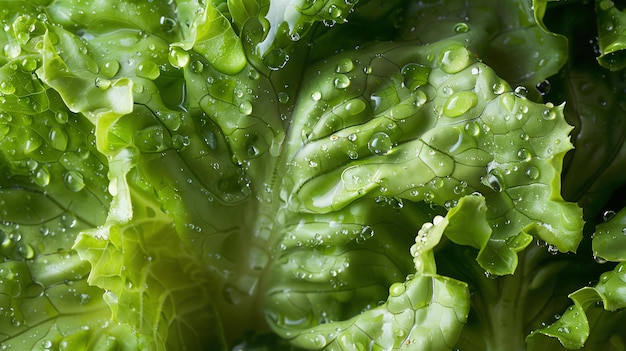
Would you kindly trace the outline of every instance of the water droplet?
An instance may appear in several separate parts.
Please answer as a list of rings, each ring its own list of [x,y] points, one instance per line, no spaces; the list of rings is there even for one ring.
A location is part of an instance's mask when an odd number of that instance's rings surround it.
[[[428,83],[428,78],[432,69],[428,67],[413,63],[411,63],[406,65],[401,69],[401,73],[403,77],[403,82],[404,86],[411,90],[414,90],[423,85]]]
[[[539,93],[543,96],[547,95],[550,91],[551,86],[549,81],[548,80],[544,80],[536,85],[536,88]]]
[[[67,111],[61,110],[55,113],[55,119],[59,124],[63,124],[67,123],[68,119],[69,119]]]
[[[246,148],[247,148],[247,152],[250,157],[252,157],[257,156],[260,152],[258,148],[253,144],[248,144]]]
[[[348,135],[347,138],[349,141],[353,142],[357,140],[357,135],[354,133],[352,133]]]
[[[245,115],[249,115],[252,113],[253,107],[250,101],[244,101],[239,104],[239,112]]]
[[[478,136],[480,133],[480,126],[475,122],[471,121],[467,123],[466,123],[464,127],[464,129],[467,135],[474,137]]]
[[[452,44],[442,51],[439,56],[439,64],[441,68],[445,73],[452,74],[457,73],[466,68],[471,62],[471,57],[469,51],[463,46],[459,44]]]
[[[332,4],[328,9],[328,13],[331,18],[331,19],[335,20],[341,17],[342,13],[342,9],[338,7],[334,4]]]
[[[369,226],[364,226],[359,234],[356,239],[356,242],[360,244],[373,237],[374,235],[374,229]]]
[[[106,78],[111,78],[113,77],[119,72],[120,68],[120,63],[115,60],[111,60],[106,62],[100,68],[100,73]]]
[[[36,59],[32,58],[24,58],[21,63],[22,69],[27,72],[31,72],[38,68],[38,63]]]
[[[503,93],[506,89],[504,82],[498,82],[493,84],[492,89],[494,94],[499,95]]]
[[[55,149],[61,151],[65,151],[67,147],[68,143],[68,137],[66,133],[62,129],[57,127],[52,127],[49,133],[50,145]]]
[[[519,86],[514,89],[514,94],[519,98],[526,98],[528,91],[525,86]]]
[[[517,155],[518,160],[525,162],[530,160],[532,156],[529,150],[525,149],[526,148],[522,148],[518,150]]]
[[[30,244],[26,243],[20,243],[17,248],[18,254],[25,259],[29,260],[33,258],[35,254],[35,252],[33,248]]]
[[[415,99],[414,104],[416,107],[420,107],[424,105],[427,101],[428,98],[425,92],[421,90],[417,90],[415,93]]]
[[[62,214],[59,220],[59,227],[65,229],[73,228],[77,223],[77,221],[76,217],[69,213],[66,213]],[[69,257],[70,256],[66,257],[69,258]]]
[[[159,20],[159,24],[160,24],[162,29],[165,33],[169,33],[173,31],[176,28],[177,24],[176,20],[173,19],[165,16],[161,16]]]
[[[457,23],[454,27],[454,31],[457,33],[465,33],[469,31],[469,26],[467,23],[461,22],[462,23]]]
[[[4,45],[3,50],[4,55],[8,58],[11,59],[18,57],[21,53],[21,46],[16,42],[9,42]]]
[[[322,95],[320,91],[316,91],[311,94],[311,99],[314,101],[319,101],[321,99]]]
[[[148,60],[140,63],[136,68],[136,72],[137,76],[148,79],[153,80],[157,79],[160,75],[160,70],[157,64],[152,61]]]
[[[280,49],[276,49],[268,52],[263,59],[263,61],[268,68],[272,70],[277,70],[282,69],[286,65],[290,58],[286,51]]]
[[[607,210],[602,213],[602,218],[605,222],[609,221],[615,217],[616,213],[616,212],[611,210]]]
[[[554,120],[556,117],[556,113],[551,109],[547,109],[542,112],[542,118],[545,120]]]
[[[290,98],[288,93],[284,92],[279,92],[278,95],[278,100],[279,102],[284,104],[288,102]]]
[[[7,95],[9,95],[15,93],[16,89],[16,87],[9,81],[2,81],[0,84],[0,93]]]
[[[85,185],[84,180],[82,174],[76,171],[67,171],[69,172],[65,173],[64,178],[65,186],[70,190],[74,192],[77,192],[83,189]]]
[[[391,285],[389,289],[389,295],[393,297],[396,297],[402,295],[406,290],[406,286],[402,283],[396,282]]]
[[[339,89],[343,89],[347,88],[350,84],[350,80],[346,75],[342,74],[336,74],[333,83],[335,87]]]
[[[348,58],[345,58],[340,60],[337,64],[335,71],[338,73],[347,73],[351,72],[354,68],[354,64],[352,60]]]
[[[258,80],[260,77],[260,73],[256,70],[254,68],[250,68],[247,74],[248,78],[249,78],[252,80]]]
[[[53,344],[52,341],[49,340],[45,340],[41,342],[41,344],[44,349],[48,349],[52,348]]]
[[[39,136],[35,135],[32,135],[26,139],[23,146],[23,150],[25,154],[31,153],[38,149],[41,145],[42,144],[42,140]]]
[[[190,64],[191,71],[197,74],[198,74],[202,73],[204,69],[204,65],[202,61],[198,60],[195,61]]]
[[[501,192],[505,187],[504,178],[501,170],[495,166],[490,164],[488,167],[488,171],[486,176],[484,177],[482,182],[493,190],[497,192]]]
[[[443,113],[447,116],[452,118],[460,116],[464,114],[477,104],[478,99],[476,94],[472,92],[468,91],[463,91],[449,97],[444,106]]]
[[[178,68],[182,68],[186,66],[189,62],[190,57],[189,53],[182,48],[177,46],[171,46],[169,50],[168,60],[170,64],[174,67]]]
[[[368,143],[368,148],[373,154],[378,155],[384,155],[390,152],[392,148],[393,144],[389,135],[383,132],[375,132],[371,137]]]
[[[531,166],[527,168],[525,172],[526,175],[529,179],[534,180],[538,179],[540,175],[540,172],[538,168],[534,166]]]
[[[94,81],[94,83],[95,87],[101,89],[101,90],[105,90],[109,89],[112,83],[109,79],[104,78],[100,77],[96,77]]]
[[[35,173],[34,177],[34,181],[37,186],[43,187],[47,186],[50,182],[50,172],[47,166],[41,166]]]

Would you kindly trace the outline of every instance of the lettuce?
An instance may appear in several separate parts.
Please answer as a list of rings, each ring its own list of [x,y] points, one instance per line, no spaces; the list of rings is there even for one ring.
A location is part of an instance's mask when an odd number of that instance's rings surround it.
[[[1,5],[0,116],[0,350],[537,350],[590,349],[623,350],[626,346],[623,310],[626,306],[624,169],[624,11],[611,1],[431,1],[107,0],[3,1]]]

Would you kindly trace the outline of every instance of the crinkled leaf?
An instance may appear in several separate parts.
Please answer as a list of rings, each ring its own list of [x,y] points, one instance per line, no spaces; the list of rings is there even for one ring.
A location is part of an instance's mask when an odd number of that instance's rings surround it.
[[[597,23],[598,41],[600,51],[600,55],[597,59],[600,65],[613,71],[622,70],[626,65],[626,55],[624,50],[626,49],[626,36],[624,32],[626,29],[626,12],[617,8],[612,0],[595,0],[595,7]]]
[[[75,252],[62,250],[56,253],[38,255],[35,259],[27,261],[5,261],[0,264],[0,308],[2,315],[0,322],[0,344],[7,349],[40,350],[55,348],[66,349],[112,349],[128,351],[137,350],[139,345],[132,329],[127,325],[111,321],[109,307],[102,298],[102,292],[100,288],[88,285],[85,278],[89,273],[89,265],[78,257]]]
[[[469,304],[467,287],[464,283],[436,275],[432,250],[439,242],[450,220],[437,215],[432,223],[425,223],[415,238],[410,257],[415,258],[414,266],[410,271],[405,268],[396,272],[403,257],[392,258],[386,252],[398,250],[391,245],[402,241],[386,235],[389,231],[386,227],[396,227],[395,236],[408,225],[401,222],[382,222],[360,229],[351,230],[337,222],[337,229],[343,228],[339,238],[325,222],[302,224],[300,229],[311,233],[312,239],[295,243],[288,233],[280,244],[284,251],[271,267],[273,274],[267,298],[268,316],[275,331],[295,345],[307,349],[345,350],[369,347],[404,350],[448,350],[452,348],[467,316]],[[392,220],[389,207],[384,207],[369,215]],[[404,208],[421,217],[419,208]],[[376,295],[385,300],[374,306]],[[302,247],[314,248],[313,253],[298,249]],[[412,273],[403,280],[402,271]],[[356,217],[350,220],[358,223],[364,220]],[[361,305],[363,311],[351,311]],[[397,261],[395,270],[389,262]],[[325,229],[327,234],[319,235]]]
[[[550,78],[550,89],[546,97],[553,101],[568,101],[564,110],[566,120],[575,127],[572,134],[572,139],[576,147],[566,158],[564,166],[563,187],[563,194],[566,199],[577,202],[584,208],[585,218],[591,220],[596,219],[601,220],[601,215],[604,210],[619,211],[620,198],[611,199],[613,193],[626,182],[622,168],[626,155],[624,127],[624,82],[622,73],[609,71],[597,65],[596,57],[593,49],[596,33],[589,30],[587,24],[595,19],[592,4],[587,4],[574,2],[549,10],[547,17],[552,27],[567,36],[570,44],[570,59],[568,65],[560,74]]]
[[[91,284],[105,289],[104,299],[111,308],[113,320],[131,325],[140,337],[142,348],[154,350],[181,349],[195,349],[211,343],[220,343],[215,347],[223,347],[223,333],[210,294],[211,285],[210,275],[197,258],[172,230],[169,217],[160,210],[158,204],[153,202],[146,195],[135,194],[132,215],[133,222],[127,223],[117,223],[113,220],[108,221],[103,227],[82,233],[74,246],[80,256],[91,264],[91,271],[87,281]]]
[[[525,0],[489,1],[468,1],[448,0],[441,2],[420,2],[409,7],[408,20],[404,27],[403,39],[417,39],[424,43],[430,43],[441,39],[456,40],[460,43],[467,42],[471,51],[493,69],[512,86],[522,85],[530,89],[559,71],[567,59],[567,41],[564,37],[545,30],[538,8],[534,11]]]
[[[478,191],[484,193],[487,201],[487,219],[494,230],[487,246],[479,258],[481,265],[495,274],[513,273],[516,265],[516,252],[528,245],[533,235],[555,245],[562,251],[574,251],[580,239],[580,211],[576,205],[563,201],[558,193],[560,168],[563,156],[571,147],[567,135],[571,128],[563,120],[562,107],[535,104],[515,92],[486,65],[476,62],[466,48],[454,42],[443,41],[424,46],[386,48],[385,44],[340,55],[334,60],[314,69],[295,108],[294,122],[286,153],[291,160],[285,181],[287,206],[292,211],[320,213],[335,211],[361,197],[394,196],[413,201],[424,201],[450,209],[462,195]]]
[[[240,37],[236,34],[228,18],[215,7],[210,1],[204,2],[204,5],[195,0],[177,1],[177,9],[178,23],[182,23],[181,29],[183,36],[183,42],[173,44],[175,48],[179,46],[186,50],[192,49],[205,57],[218,70],[227,74],[235,74],[239,72],[246,66],[247,62]],[[170,55],[185,55],[182,53],[177,54],[175,49]]]
[[[257,39],[255,50],[263,59],[264,64],[270,69],[274,70],[282,68],[286,65],[293,53],[291,45],[305,37],[313,25],[320,22],[330,26],[339,23],[344,23],[350,12],[359,0],[334,0],[312,1],[280,0],[278,1],[270,1],[268,6],[262,6],[262,12],[265,17],[260,24],[264,28],[262,37]],[[262,2],[263,5],[268,2]]]
[[[626,208],[624,208],[610,219],[606,222],[598,225],[592,239],[592,244],[594,256],[608,261],[617,262],[626,261]]]
[[[581,348],[585,346],[592,327],[605,337],[599,341],[617,346],[624,346],[623,329],[623,312],[613,312],[626,306],[626,299],[623,292],[626,288],[625,263],[620,263],[612,270],[601,275],[598,283],[592,287],[585,287],[569,295],[574,303],[562,314],[558,320],[551,324],[535,331],[528,337],[531,341],[541,334],[556,338],[567,348]],[[589,318],[595,319],[597,315],[595,308],[596,304],[600,304],[604,309],[617,315],[601,317],[595,324],[590,323]]]

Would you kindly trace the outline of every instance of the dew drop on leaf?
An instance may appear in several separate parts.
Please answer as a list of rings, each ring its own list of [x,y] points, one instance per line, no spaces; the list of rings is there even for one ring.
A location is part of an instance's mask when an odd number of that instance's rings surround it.
[[[459,44],[452,44],[446,48],[440,53],[439,58],[439,64],[442,70],[446,73],[450,74],[454,74],[459,72],[467,67],[471,62],[470,54],[468,50],[463,46]]]
[[[290,98],[288,93],[284,92],[279,92],[278,95],[278,101],[283,104],[288,103],[288,102]]]
[[[352,60],[348,58],[343,58],[345,59],[342,59],[338,62],[336,67],[335,72],[340,73],[347,73],[351,72],[354,68],[354,64]]]
[[[378,155],[384,155],[390,152],[392,148],[392,143],[391,139],[387,133],[381,132],[377,132],[373,134],[368,142],[368,148],[373,154]]]
[[[402,283],[396,282],[391,285],[389,289],[389,295],[393,297],[395,297],[399,296],[405,292],[406,290],[406,286]]]
[[[414,104],[416,107],[420,107],[424,105],[427,101],[428,97],[427,96],[422,90],[419,90],[415,92],[415,99]]]
[[[401,73],[403,78],[403,82],[404,86],[410,90],[414,90],[423,85],[428,83],[428,79],[431,69],[425,66],[413,63],[411,63],[406,65],[401,69]]]
[[[30,244],[26,243],[21,243],[17,248],[18,254],[25,259],[29,260],[33,258],[35,254],[35,252],[33,248]]]
[[[250,101],[244,101],[239,104],[239,112],[245,115],[249,115],[252,113],[253,107]]]
[[[115,60],[111,60],[106,62],[100,67],[100,71],[102,75],[106,78],[111,78],[113,77],[119,72],[120,68],[120,63]]]
[[[333,81],[334,86],[339,89],[344,89],[350,86],[350,80],[346,75],[342,74],[336,74]]]
[[[616,216],[616,212],[611,210],[607,210],[602,213],[602,218],[605,222],[609,221]]]
[[[110,88],[111,84],[112,84],[110,80],[105,78],[100,77],[96,77],[94,81],[94,83],[95,87],[100,89],[102,90],[106,90]]]
[[[328,11],[329,16],[333,19],[338,19],[342,14],[342,9],[338,7],[334,4],[333,4],[329,6]]]
[[[468,91],[463,91],[465,92],[460,92],[451,96],[445,103],[443,111],[444,114],[449,117],[458,117],[464,114],[477,104],[478,99],[476,94],[472,92]]]
[[[312,93],[311,94],[311,99],[314,101],[319,101],[321,99],[322,95],[320,91],[316,91]]]
[[[182,68],[186,66],[189,62],[190,57],[188,52],[183,49],[183,48],[175,46],[171,46],[169,51],[168,60],[170,64],[174,67],[178,68]]]
[[[77,192],[83,189],[85,186],[84,180],[82,174],[76,171],[67,171],[69,172],[65,173],[64,178],[65,185],[70,191]]]
[[[13,83],[12,83],[9,81],[4,81],[0,83],[0,93],[7,95],[9,95],[15,93],[16,89],[16,88]]]
[[[27,72],[31,72],[35,70],[37,68],[38,64],[37,60],[32,58],[26,58],[22,60],[21,65],[23,70]]]
[[[527,168],[525,172],[526,175],[529,179],[534,180],[538,179],[540,175],[540,172],[538,168],[534,166],[531,166]]]
[[[519,86],[515,88],[514,93],[518,98],[526,98],[528,92],[525,86]]]
[[[57,127],[52,127],[49,134],[50,145],[55,149],[61,151],[65,151],[67,147],[68,143],[68,137],[66,133],[62,129]]]
[[[136,68],[136,73],[138,77],[147,78],[145,79],[153,80],[157,79],[160,75],[160,70],[158,66],[154,61],[147,60],[140,63]]]
[[[8,42],[8,43],[4,45],[3,50],[4,55],[8,58],[11,59],[15,58],[21,54],[21,46],[16,42]]]
[[[462,23],[457,23],[454,27],[454,31],[457,33],[465,33],[469,31],[469,26],[467,23],[461,22]]]
[[[494,94],[499,95],[505,92],[505,84],[502,82],[498,82],[493,84],[492,89]]]
[[[554,120],[556,117],[556,113],[551,109],[547,109],[542,112],[542,118],[545,120]]]
[[[47,166],[41,166],[35,173],[34,177],[34,181],[37,186],[43,187],[47,186],[50,182],[50,172]]]
[[[204,64],[199,60],[195,60],[197,61],[192,62],[190,66],[191,69],[194,73],[199,74],[203,72],[204,68]]]
[[[160,23],[161,29],[166,33],[168,33],[173,32],[177,25],[176,20],[173,19],[166,16],[161,16],[159,20],[159,25]]]
[[[480,133],[480,126],[475,122],[471,121],[467,123],[466,123],[464,127],[464,129],[467,135],[474,137],[478,136]]]
[[[531,155],[530,151],[524,148],[522,148],[518,150],[517,155],[518,160],[519,160],[523,162],[528,161],[531,159]]]
[[[60,124],[64,124],[68,122],[69,117],[67,112],[63,110],[61,110],[55,113],[55,120]]]
[[[493,190],[497,192],[501,192],[505,188],[504,179],[502,172],[499,168],[489,165],[487,175],[483,179],[483,183],[489,187]]]

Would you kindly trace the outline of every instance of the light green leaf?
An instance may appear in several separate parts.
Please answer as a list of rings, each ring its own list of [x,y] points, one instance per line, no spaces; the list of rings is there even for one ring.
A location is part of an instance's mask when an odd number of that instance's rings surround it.
[[[235,74],[241,71],[247,65],[247,60],[243,50],[241,39],[235,32],[228,18],[215,7],[211,2],[206,2],[204,6],[195,0],[177,2],[177,14],[179,23],[190,23],[182,27],[182,31],[184,40],[180,43],[173,43],[171,55],[179,55],[176,51],[178,47],[187,50],[192,49],[205,57],[217,70],[226,74]]]
[[[286,151],[290,161],[282,195],[291,211],[321,213],[336,212],[361,197],[397,197],[410,201],[422,201],[446,208],[452,208],[462,196],[477,191],[485,195],[488,221],[494,230],[478,261],[484,268],[496,274],[513,273],[516,265],[516,252],[524,248],[534,236],[556,246],[561,251],[574,251],[581,238],[580,211],[575,204],[564,202],[559,194],[561,164],[564,154],[572,147],[567,136],[571,128],[563,121],[562,106],[535,104],[524,97],[522,89],[514,91],[487,66],[476,61],[467,49],[453,41],[444,41],[424,46],[388,47],[384,44],[342,54],[324,65],[313,68],[295,108],[293,125]]]
[[[602,223],[597,226],[592,238],[592,247],[594,256],[600,259],[615,262],[619,262],[626,261],[626,207],[616,214],[611,212],[612,219]]]
[[[600,54],[597,59],[600,65],[611,70],[616,71],[623,69],[626,65],[626,58],[624,51],[626,48],[626,36],[623,34],[626,29],[626,12],[617,8],[612,0],[595,0],[595,6]]]

